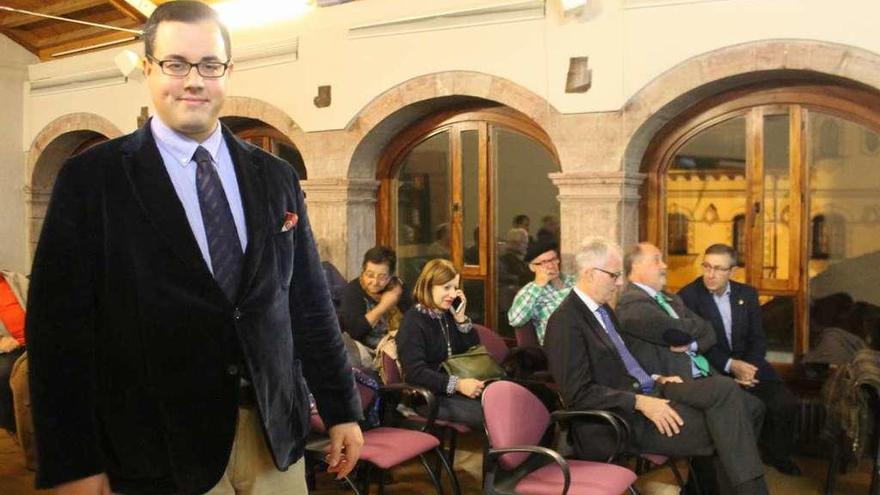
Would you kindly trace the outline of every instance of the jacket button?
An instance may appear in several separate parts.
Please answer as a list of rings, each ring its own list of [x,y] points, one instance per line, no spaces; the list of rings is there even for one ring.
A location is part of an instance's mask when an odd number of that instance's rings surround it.
[[[230,375],[234,376],[239,374],[239,367],[240,366],[232,364],[234,365],[229,365],[227,368],[227,373]]]
[[[237,306],[235,309],[234,307],[233,313],[232,315],[234,320],[240,320],[242,316],[242,314],[239,308]]]

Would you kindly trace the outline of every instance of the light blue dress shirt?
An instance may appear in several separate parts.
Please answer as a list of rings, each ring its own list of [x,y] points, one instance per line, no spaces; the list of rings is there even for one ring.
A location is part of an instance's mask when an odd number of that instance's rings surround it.
[[[199,143],[172,130],[157,117],[153,117],[150,122],[152,132],[175,191],[184,208],[187,219],[208,268],[213,273],[212,265],[196,187],[196,173],[197,165],[192,158],[198,146],[204,147],[210,154],[219,176],[231,210],[243,252],[247,246],[247,233],[242,201],[232,159],[222,134],[219,123],[212,134],[203,142]]]
[[[730,284],[728,283],[721,295],[719,295],[713,292],[711,294],[719,312],[722,320],[726,337],[731,351],[733,350],[732,337],[732,312],[730,300]],[[729,373],[731,362],[729,358],[725,365],[725,372]]]

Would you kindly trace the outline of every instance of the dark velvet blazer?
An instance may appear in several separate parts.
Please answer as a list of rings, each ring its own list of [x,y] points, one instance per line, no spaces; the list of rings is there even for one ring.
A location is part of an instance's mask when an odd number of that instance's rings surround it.
[[[692,377],[691,359],[685,354],[669,351],[669,345],[663,339],[664,332],[669,329],[681,331],[695,339],[699,352],[704,353],[715,344],[716,336],[709,323],[686,307],[678,296],[664,292],[669,304],[680,318],[672,318],[645,290],[628,281],[622,292],[616,308],[616,312],[622,326],[620,330],[631,352],[642,364],[649,373],[670,376],[679,376],[686,380]]]
[[[589,409],[610,410],[621,415],[631,423],[635,420],[635,394],[640,393],[638,382],[629,375],[619,354],[604,329],[585,303],[572,290],[548,320],[544,343],[550,371],[559,387],[566,409],[585,410]],[[579,424],[573,429],[572,440],[581,458],[602,459],[615,450],[616,441],[607,425],[589,424]],[[611,309],[605,306],[618,330],[620,325]]]
[[[751,286],[730,280],[730,295],[732,326],[731,336],[732,346],[727,340],[721,316],[713,297],[702,281],[702,276],[698,278],[680,290],[678,294],[688,308],[710,322],[716,334],[716,344],[705,353],[706,357],[715,368],[723,370],[727,360],[731,358],[746,361],[758,367],[757,379],[761,381],[781,380],[775,370],[766,360],[766,343],[762,323],[762,316],[757,291]]]
[[[39,455],[37,487],[47,487],[102,472],[108,473],[113,491],[129,494],[203,493],[217,483],[227,465],[235,433],[242,362],[254,386],[260,418],[275,465],[283,470],[302,456],[309,415],[306,380],[317,401],[322,418],[331,425],[360,419],[360,405],[314,242],[299,181],[289,164],[234,137],[226,127],[222,131],[234,164],[245,213],[248,241],[237,298],[232,302],[222,293],[205,263],[147,124],[132,134],[106,142],[70,159],[58,175],[33,265],[27,326],[33,411]],[[287,211],[299,215],[295,228],[281,232]]]

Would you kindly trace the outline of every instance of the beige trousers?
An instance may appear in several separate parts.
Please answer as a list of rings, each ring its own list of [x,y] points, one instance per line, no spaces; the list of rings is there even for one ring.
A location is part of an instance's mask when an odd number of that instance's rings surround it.
[[[305,479],[305,462],[304,457],[289,467],[287,471],[281,472],[275,466],[265,440],[259,421],[259,415],[257,409],[240,407],[236,433],[229,462],[222,478],[206,495],[307,495],[308,491]]]

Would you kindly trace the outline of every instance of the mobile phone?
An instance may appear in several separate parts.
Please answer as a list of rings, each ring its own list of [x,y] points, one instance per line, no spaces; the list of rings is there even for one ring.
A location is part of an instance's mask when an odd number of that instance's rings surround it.
[[[461,311],[464,302],[462,298],[459,296],[452,301],[452,305],[451,306],[454,312],[457,313]]]

